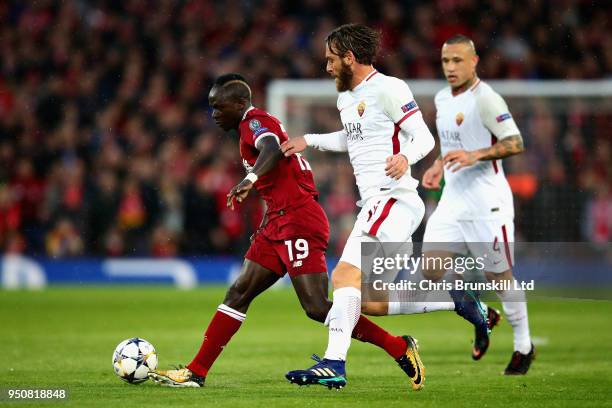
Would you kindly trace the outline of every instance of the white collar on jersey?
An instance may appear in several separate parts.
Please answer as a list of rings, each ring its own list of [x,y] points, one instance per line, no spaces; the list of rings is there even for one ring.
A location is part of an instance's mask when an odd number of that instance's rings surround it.
[[[379,72],[375,69],[372,70],[360,83],[351,90],[353,92],[357,90],[361,87],[374,76]]]
[[[250,106],[245,112],[243,115],[242,120],[245,120],[246,116],[248,113],[250,111],[256,108],[252,107],[254,106]]]
[[[481,81],[480,78],[476,77],[476,81],[470,87],[470,88],[464,90],[459,93],[455,94],[452,89],[453,88],[449,87],[451,94],[453,97],[457,97],[461,95],[466,94],[469,90],[470,92],[472,91],[479,85]]]

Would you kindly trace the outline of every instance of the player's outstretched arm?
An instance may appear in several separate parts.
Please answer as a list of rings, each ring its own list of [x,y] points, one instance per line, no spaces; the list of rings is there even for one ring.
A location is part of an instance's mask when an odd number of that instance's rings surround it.
[[[294,154],[299,153],[305,150],[308,146],[308,145],[303,135],[298,137],[292,138],[284,142],[281,146],[281,150],[284,155],[288,157]]]
[[[343,130],[324,134],[307,134],[303,136],[292,138],[282,144],[281,148],[286,157],[293,154],[303,152],[308,146],[313,147],[323,151],[327,151],[344,152],[348,151],[348,146],[345,132]]]
[[[257,159],[250,173],[239,183],[231,189],[227,196],[227,206],[234,210],[234,198],[239,203],[244,200],[259,177],[267,173],[274,168],[282,156],[281,150],[276,137],[268,136],[264,136],[258,141],[257,148],[261,150]]]

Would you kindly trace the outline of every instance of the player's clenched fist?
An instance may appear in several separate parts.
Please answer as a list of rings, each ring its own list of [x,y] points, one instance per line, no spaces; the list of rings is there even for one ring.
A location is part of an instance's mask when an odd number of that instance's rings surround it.
[[[440,183],[442,179],[443,175],[443,166],[442,161],[438,159],[434,163],[424,174],[422,180],[422,184],[424,188],[428,189],[439,190],[440,188]]]
[[[307,144],[305,139],[302,135],[298,137],[292,138],[288,140],[281,144],[281,150],[286,157],[290,156],[296,153],[299,153],[303,151],[307,148]]]
[[[407,171],[409,166],[407,158],[402,154],[397,154],[392,156],[387,157],[386,162],[386,168],[385,166],[386,175],[398,181]]]

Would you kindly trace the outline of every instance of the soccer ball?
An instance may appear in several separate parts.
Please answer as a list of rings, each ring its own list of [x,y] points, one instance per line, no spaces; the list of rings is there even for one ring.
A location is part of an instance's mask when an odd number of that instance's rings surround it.
[[[148,378],[147,375],[150,370],[156,369],[158,363],[157,356],[155,349],[147,340],[136,338],[127,339],[118,344],[113,354],[112,361],[114,372],[123,380],[132,384],[137,384],[143,382]]]

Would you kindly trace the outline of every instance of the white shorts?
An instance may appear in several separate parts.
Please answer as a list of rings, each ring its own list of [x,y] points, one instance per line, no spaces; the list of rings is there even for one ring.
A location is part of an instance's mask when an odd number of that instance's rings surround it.
[[[405,193],[375,196],[367,200],[358,215],[353,229],[345,245],[340,261],[349,263],[361,269],[361,242],[392,242],[403,243],[412,241],[412,235],[422,221],[425,209],[423,202],[417,192],[403,192]]]
[[[444,249],[454,253],[465,255],[469,253],[476,257],[480,256],[484,257],[484,272],[501,273],[511,269],[514,262],[514,224],[511,217],[500,217],[496,219],[476,220],[463,220],[449,219],[436,210],[429,219],[425,229],[423,251]],[[446,243],[441,245],[438,243]]]

